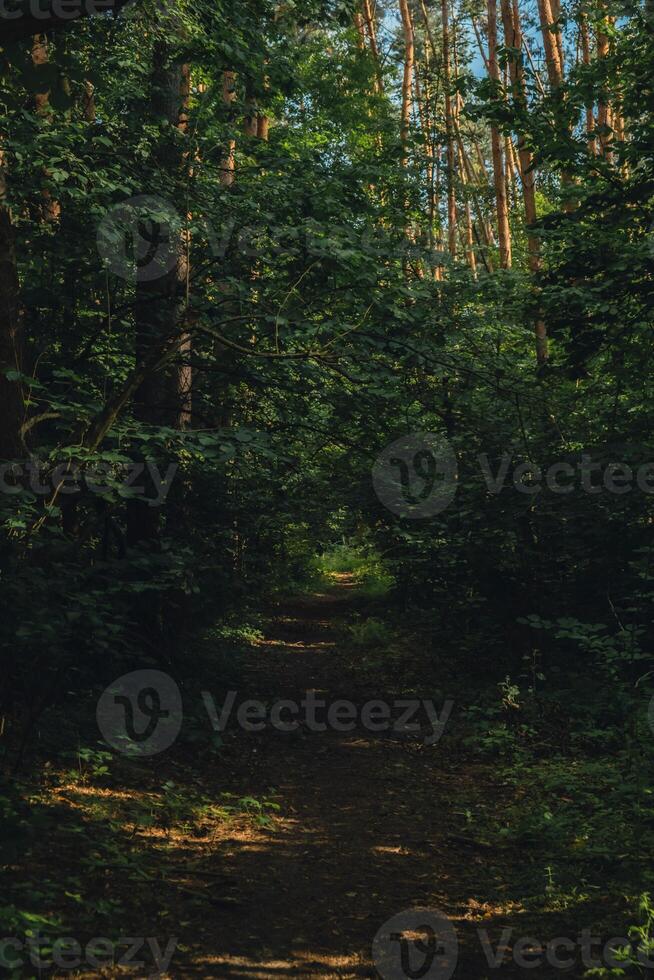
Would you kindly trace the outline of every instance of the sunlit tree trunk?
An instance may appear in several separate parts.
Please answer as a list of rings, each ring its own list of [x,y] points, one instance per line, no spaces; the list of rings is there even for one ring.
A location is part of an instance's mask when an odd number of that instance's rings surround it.
[[[465,216],[465,233],[464,237],[466,257],[469,265],[475,279],[477,275],[477,265],[474,244],[474,236],[472,214],[470,201],[466,197],[464,210]],[[466,185],[464,165],[460,148],[458,153],[461,183],[465,190]]]
[[[431,108],[427,85],[423,93],[420,77],[420,72],[416,68],[415,79],[416,95],[423,138],[428,207],[428,244],[430,255],[433,255],[435,247],[436,203],[435,166],[431,127]],[[433,278],[440,279],[441,267],[432,261],[431,270]]]
[[[45,34],[39,34],[34,36],[32,43],[31,54],[31,59],[34,66],[38,68],[48,64],[48,57],[47,40]],[[35,93],[35,105],[37,113],[41,115],[48,109],[49,103],[49,94],[47,90]]]
[[[539,15],[549,81],[553,91],[559,88],[563,82],[564,74],[560,33],[560,28],[558,23],[555,27],[555,17],[550,0],[538,0]]]
[[[464,212],[465,220],[461,235],[466,258],[475,279],[477,275],[477,265],[474,247],[474,234],[469,189],[474,193],[474,188],[467,189],[466,184],[466,175],[464,157],[465,149],[460,126],[460,113],[464,103],[458,89],[459,70],[458,51],[455,32],[453,48],[454,81],[455,95],[452,113],[453,117],[453,137],[455,141],[455,158],[457,166],[456,175],[464,193]]]
[[[84,83],[84,90],[82,102],[83,115],[87,122],[92,123],[96,121],[96,113],[95,92],[93,84],[88,79]]]
[[[491,223],[487,220],[479,192],[480,182],[485,188],[488,184],[487,176],[482,156],[480,166],[483,179],[481,182],[470,159],[459,129],[455,126],[457,141],[466,185],[475,207],[477,218],[477,225],[481,234],[481,241],[477,242],[483,257],[483,262],[488,272],[493,271],[493,264],[490,251],[494,246],[494,242]],[[476,143],[474,147],[477,153],[481,156],[481,151]],[[475,226],[473,221],[473,232]]]
[[[409,164],[408,150],[411,116],[413,80],[415,61],[415,43],[412,19],[407,0],[400,0],[400,10],[403,28],[405,52],[402,91],[401,118],[402,165],[405,170]]]
[[[586,14],[582,11],[579,16],[579,25],[582,59],[584,65],[589,66],[591,62],[591,51],[589,29]],[[593,105],[591,101],[586,107],[586,131],[588,139],[588,145],[589,151],[593,156],[597,155],[597,140],[595,135],[595,128],[596,126]]]
[[[511,267],[512,258],[511,249],[511,238],[508,214],[506,180],[501,140],[500,134],[496,126],[491,126],[491,141],[496,210],[501,268],[507,269]],[[497,13],[496,0],[488,0],[488,40],[489,50],[488,61],[490,78],[495,83],[498,93],[500,88],[500,73],[497,56]]]
[[[356,11],[354,15],[354,22],[357,32],[357,44],[360,51],[365,51],[366,45],[366,35],[363,15],[360,11]]]
[[[234,183],[235,175],[235,161],[236,143],[235,139],[231,138],[228,141],[226,151],[221,162],[220,171],[220,181],[223,186],[229,187]],[[225,71],[223,74],[223,102],[227,107],[231,107],[236,98],[236,74],[232,71]]]
[[[34,35],[32,42],[31,57],[33,65],[37,68],[48,64],[48,44],[45,34]],[[49,190],[44,188],[42,193],[43,201],[43,215],[46,221],[53,222],[61,216],[61,208],[59,202],[54,199]],[[44,90],[35,94],[34,101],[36,114],[43,119],[47,119],[49,112],[49,90]],[[44,176],[47,180],[48,174],[46,169]]]
[[[612,136],[611,130],[612,124],[611,108],[607,93],[603,92],[600,97],[598,108],[598,119],[600,154],[610,160],[612,156],[610,147]],[[603,29],[603,25],[607,26],[610,22],[608,16],[604,15],[596,32],[596,44],[597,58],[601,60],[609,57],[610,45],[608,34]]]
[[[526,107],[526,89],[522,59],[522,33],[517,0],[501,0],[502,19],[504,27],[505,45],[515,50],[515,55],[509,60],[509,68],[513,97],[519,106]],[[531,153],[526,145],[524,135],[520,133],[518,144],[518,158],[523,194],[525,217],[528,226],[533,226],[537,220],[533,158]],[[535,322],[536,353],[538,365],[542,366],[548,361],[548,342],[546,325],[540,313]],[[533,230],[528,228],[527,233],[529,268],[534,275],[539,274],[541,267],[540,240]]]
[[[450,58],[449,7],[449,0],[441,0],[442,30],[443,34],[442,43],[443,75],[445,106],[446,156],[447,165],[446,170],[448,213],[448,246],[451,257],[455,259],[457,248],[457,214],[455,180],[455,157],[452,104]]]
[[[377,33],[375,19],[370,0],[364,0],[363,7],[363,15],[365,30],[368,36],[368,40],[375,68],[375,91],[380,94],[383,90],[383,80],[381,60],[377,38]]]

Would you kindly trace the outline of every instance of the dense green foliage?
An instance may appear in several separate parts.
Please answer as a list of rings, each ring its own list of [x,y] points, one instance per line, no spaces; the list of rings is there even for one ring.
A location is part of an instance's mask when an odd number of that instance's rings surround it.
[[[50,38],[46,64],[33,65],[30,40],[0,48],[0,137],[7,188],[1,205],[12,217],[25,354],[21,370],[2,368],[25,396],[25,457],[40,461],[42,485],[4,472],[1,517],[0,748],[8,772],[27,747],[44,712],[83,701],[120,673],[146,664],[186,677],[210,636],[225,637],[278,594],[316,580],[318,572],[354,571],[370,598],[384,604],[350,633],[357,648],[385,643],[384,618],[428,640],[434,667],[446,659],[464,701],[461,739],[478,757],[498,759],[505,774],[544,802],[531,813],[518,799],[510,822],[491,831],[522,842],[546,838],[563,887],[612,875],[631,896],[654,886],[646,860],[654,829],[648,704],[652,689],[654,467],[652,364],[654,141],[654,30],[641,8],[611,25],[608,57],[572,68],[561,89],[542,93],[528,64],[528,105],[503,99],[476,68],[462,8],[458,89],[465,97],[460,124],[489,157],[488,124],[522,137],[536,156],[542,270],[534,277],[527,268],[527,230],[516,199],[511,211],[514,268],[498,269],[496,246],[478,247],[478,271],[439,250],[443,278],[434,280],[429,241],[445,239],[445,206],[427,229],[423,133],[413,119],[405,168],[397,102],[404,54],[389,6],[383,89],[375,85],[376,63],[358,44],[351,3],[276,4],[269,0],[161,7],[144,0],[113,16],[84,20]],[[172,303],[121,273],[98,235],[111,209],[138,195],[150,195],[177,218],[188,255],[187,275]],[[423,520],[396,518],[375,493],[371,476],[375,460],[396,438],[429,431],[449,439],[459,467],[450,506]],[[90,435],[143,359],[143,310],[156,307],[152,340],[159,378],[190,367],[193,377],[191,420],[179,425],[179,403],[145,407],[137,391],[123,399],[97,445]],[[579,118],[607,92],[619,92],[625,134],[616,134],[611,158],[590,155]],[[189,124],[182,130],[162,114],[156,95],[168,70],[190,64]],[[125,472],[141,461],[170,476],[161,507],[138,499],[155,494],[151,480],[126,487]],[[67,494],[54,490],[71,465],[102,476],[103,489]],[[551,356],[545,366],[534,363],[533,321],[540,315],[547,324]],[[538,477],[557,463],[573,468],[568,493]],[[611,492],[602,481],[613,465],[644,474]],[[270,122],[269,140],[243,133],[252,106]],[[162,316],[192,341],[164,351]],[[221,181],[231,140],[236,142],[235,179]],[[492,219],[492,186],[476,192],[481,213]],[[439,101],[433,120],[435,142],[442,148],[445,123]],[[572,4],[562,13],[569,44],[578,12]],[[235,73],[235,101],[224,98],[224,72]],[[471,188],[458,178],[456,194],[462,210]],[[487,481],[499,472],[507,485],[493,493]],[[35,95],[48,92],[46,110],[35,108]],[[443,66],[431,63],[434,86]]]

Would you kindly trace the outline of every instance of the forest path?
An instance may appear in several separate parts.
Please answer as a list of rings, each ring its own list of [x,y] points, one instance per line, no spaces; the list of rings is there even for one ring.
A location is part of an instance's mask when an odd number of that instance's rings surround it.
[[[299,730],[285,733],[269,727],[258,733],[235,732],[229,743],[230,789],[256,797],[273,795],[282,808],[269,827],[242,828],[217,845],[215,870],[234,884],[233,903],[205,916],[195,936],[188,974],[232,978],[346,978],[377,977],[370,952],[374,935],[391,916],[416,907],[442,910],[455,922],[461,945],[455,974],[436,961],[428,977],[480,980],[489,975],[480,944],[467,920],[479,919],[484,913],[470,896],[485,889],[502,871],[488,866],[488,858],[456,839],[462,818],[453,815],[462,781],[479,778],[448,759],[445,743],[427,746],[422,734],[372,733],[360,725],[350,732]],[[300,703],[311,692],[328,703],[345,697],[360,707],[371,698],[392,702],[399,692],[375,690],[375,679],[361,664],[362,657],[342,642],[342,621],[356,602],[355,589],[346,575],[323,593],[287,602],[273,619],[265,637],[246,658],[242,680],[248,696],[270,704],[280,697]],[[501,927],[488,907],[493,935],[500,936]],[[514,976],[509,968],[492,971],[492,975]]]

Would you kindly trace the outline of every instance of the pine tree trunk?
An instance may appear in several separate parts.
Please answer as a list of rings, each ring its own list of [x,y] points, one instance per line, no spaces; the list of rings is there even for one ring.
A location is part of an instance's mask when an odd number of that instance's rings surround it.
[[[512,261],[510,228],[508,216],[507,195],[504,164],[500,133],[495,125],[491,129],[491,140],[496,208],[500,258],[501,268],[510,269]],[[497,13],[496,0],[488,0],[488,34],[489,52],[488,61],[490,78],[496,84],[498,91],[500,86],[500,73],[497,56]]]
[[[610,104],[606,95],[602,93],[598,107],[598,127],[606,131],[600,133],[599,137],[600,149],[600,153],[609,160],[612,156],[610,148],[611,138],[612,134],[608,131],[611,127],[611,111]],[[597,29],[596,37],[597,59],[603,59],[608,57],[610,48],[609,39],[608,35],[600,28]],[[608,25],[609,21],[608,17],[604,16],[602,22]]]
[[[550,0],[538,0],[539,15],[549,81],[553,91],[560,87],[564,78],[560,32],[559,26],[554,27],[555,17]]]
[[[171,270],[156,279],[146,279],[137,283],[135,312],[136,330],[136,365],[148,363],[154,350],[161,348],[166,338],[173,338],[179,330],[183,334],[178,343],[179,361],[169,369],[148,373],[137,391],[134,401],[134,416],[145,425],[184,428],[190,424],[192,376],[189,361],[191,350],[190,334],[183,333],[188,302],[187,287],[189,274],[188,255],[189,241],[183,231],[175,243],[177,259]],[[188,65],[170,62],[166,45],[159,43],[154,45],[153,60],[151,109],[153,118],[166,121],[159,148],[159,164],[176,183],[188,164],[187,153],[179,153],[179,143],[173,130],[185,133],[187,128],[190,85]],[[159,522],[157,510],[137,501],[128,506],[128,539],[131,544],[157,541]],[[166,229],[171,235],[175,229]],[[146,496],[149,488],[144,485]]]
[[[360,51],[365,51],[366,47],[366,35],[364,21],[362,13],[360,11],[356,11],[354,15],[354,22],[357,32],[358,37],[357,40],[357,44]]]
[[[96,120],[96,114],[95,93],[93,84],[87,79],[84,83],[84,91],[82,103],[84,119],[90,123],[94,123]]]
[[[442,47],[443,65],[443,76],[445,99],[446,160],[447,164],[446,170],[448,213],[448,246],[451,257],[456,259],[457,245],[457,214],[455,180],[455,156],[452,105],[450,59],[449,12],[449,0],[441,0],[441,6],[443,41]]]
[[[31,58],[33,64],[36,68],[48,64],[48,46],[45,34],[34,35],[32,42]],[[58,220],[61,215],[61,208],[59,202],[52,198],[50,191],[44,188],[42,192],[43,202],[43,216],[46,221],[51,222]],[[35,93],[34,101],[36,114],[47,121],[49,110],[49,90]],[[43,174],[47,180],[48,174],[47,169]]]
[[[408,144],[410,132],[413,80],[415,57],[415,43],[412,19],[407,0],[400,0],[400,10],[404,34],[405,52],[402,91],[401,124],[402,162],[403,169],[408,168]]]
[[[234,183],[235,175],[235,158],[236,142],[232,137],[227,144],[227,150],[221,162],[220,175],[220,181],[223,186],[228,187]],[[236,74],[232,71],[225,71],[223,74],[223,101],[227,107],[231,107],[235,100],[236,96]]]
[[[579,26],[582,57],[582,61],[585,66],[589,66],[591,62],[591,57],[590,38],[587,18],[585,13],[581,12],[579,16]],[[593,156],[597,156],[597,141],[595,135],[595,119],[593,105],[591,101],[586,107],[586,131],[588,139],[588,145],[589,151]]]
[[[24,456],[25,450],[21,429],[25,413],[21,380],[7,378],[7,371],[22,371],[21,332],[18,278],[13,227],[10,212],[6,205],[6,186],[2,159],[0,157],[0,460],[17,460]]]
[[[509,68],[513,97],[519,106],[526,107],[526,89],[522,59],[522,34],[517,0],[501,0],[501,6],[506,46],[516,50],[516,55],[510,59]],[[533,226],[537,220],[537,212],[535,194],[535,181],[533,167],[533,157],[526,145],[524,135],[520,135],[518,143],[518,158],[523,194],[525,217],[527,226]],[[540,313],[535,320],[536,353],[538,366],[543,366],[548,360],[548,342],[546,325]],[[527,228],[528,264],[532,274],[537,275],[541,268],[540,240],[534,231]]]
[[[375,67],[375,90],[379,95],[383,90],[383,81],[380,54],[378,45],[375,21],[371,5],[370,0],[364,0],[363,9],[363,15],[365,27],[368,37],[369,44]]]

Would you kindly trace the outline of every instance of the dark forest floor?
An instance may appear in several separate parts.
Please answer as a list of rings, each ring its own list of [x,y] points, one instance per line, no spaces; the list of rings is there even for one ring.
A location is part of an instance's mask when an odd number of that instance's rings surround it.
[[[484,929],[494,950],[506,926],[513,929],[509,947],[521,936],[574,936],[568,916],[528,912],[518,898],[542,871],[539,853],[491,844],[469,829],[465,814],[476,807],[495,812],[506,803],[506,789],[498,783],[493,765],[473,760],[448,734],[435,745],[426,745],[423,733],[370,732],[360,725],[350,732],[266,729],[256,734],[229,727],[217,755],[183,745],[151,761],[146,772],[126,762],[108,778],[59,779],[48,787],[43,831],[30,846],[28,867],[16,872],[15,884],[21,900],[67,923],[76,922],[81,936],[152,936],[164,948],[173,936],[177,947],[166,975],[232,978],[376,978],[370,949],[377,930],[393,915],[417,907],[438,910],[450,919],[459,937],[458,962],[454,974],[437,957],[427,978],[477,980],[494,977],[583,977],[583,971],[517,967],[510,956],[502,967],[490,969],[477,930]],[[372,699],[408,696],[402,670],[381,672],[344,639],[344,624],[361,601],[346,575],[328,589],[281,603],[263,636],[253,641],[241,667],[239,698],[257,698],[269,704],[281,697],[301,701],[309,691],[328,702],[345,697],[360,706]],[[79,970],[78,976],[153,975],[152,966]],[[388,973],[391,980],[408,974]]]

